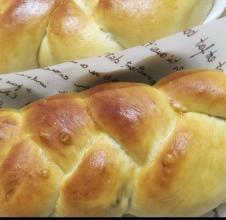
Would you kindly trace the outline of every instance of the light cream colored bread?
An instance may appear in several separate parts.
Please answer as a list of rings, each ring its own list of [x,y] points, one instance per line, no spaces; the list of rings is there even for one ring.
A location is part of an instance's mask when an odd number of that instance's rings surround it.
[[[0,109],[0,216],[121,216],[125,214],[131,214],[137,216],[200,216],[216,207],[226,200],[226,120],[226,76],[222,73],[210,70],[190,70],[171,74],[152,86],[136,83],[109,83],[100,85],[79,93],[64,94],[52,96],[33,103],[18,111],[11,109]]]
[[[103,54],[116,51],[160,38],[202,23],[212,5],[212,0],[122,0],[16,0],[0,0],[0,73],[4,73],[16,71],[20,71],[64,62]]]

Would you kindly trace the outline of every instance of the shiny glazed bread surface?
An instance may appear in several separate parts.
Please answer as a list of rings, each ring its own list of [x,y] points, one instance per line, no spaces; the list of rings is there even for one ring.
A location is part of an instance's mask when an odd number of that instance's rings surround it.
[[[47,66],[55,64],[93,56],[102,55],[107,53],[116,51],[163,37],[199,24],[203,21],[212,5],[212,0],[110,0],[0,0],[0,73],[12,72]]]
[[[199,216],[215,208],[226,200],[226,110],[226,76],[222,73],[210,70],[188,70],[168,75],[153,86],[136,83],[110,83],[99,85],[79,93],[63,94],[45,98],[29,105],[18,111],[13,109],[0,109],[0,216],[121,216],[128,213],[137,216]]]

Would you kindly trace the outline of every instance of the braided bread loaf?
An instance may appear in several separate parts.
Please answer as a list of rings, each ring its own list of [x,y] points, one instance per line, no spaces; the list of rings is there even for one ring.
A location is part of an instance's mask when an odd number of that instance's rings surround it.
[[[201,23],[206,16],[212,5],[212,0],[110,0],[0,0],[0,73],[19,71],[45,66],[92,56],[101,55],[110,52],[114,52],[129,47],[160,38],[173,33],[183,30]]]
[[[172,74],[159,81],[154,87],[148,85],[136,83],[112,83],[99,85],[83,92],[57,95],[35,102],[18,111],[3,108],[0,113],[0,216],[119,216],[128,213],[138,216],[198,216],[216,207],[226,199],[225,189],[226,185],[226,120],[226,76],[221,73],[209,70],[193,70]]]

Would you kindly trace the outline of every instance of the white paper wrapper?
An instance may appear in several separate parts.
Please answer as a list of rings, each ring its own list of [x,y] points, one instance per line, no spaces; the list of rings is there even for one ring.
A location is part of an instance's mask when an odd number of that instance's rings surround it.
[[[0,107],[7,107],[20,108],[28,103],[41,98],[45,96],[72,91],[77,91],[94,85],[99,83],[113,81],[130,81],[143,82],[152,84],[164,75],[174,71],[190,68],[206,68],[217,69],[226,72],[226,18],[222,18],[206,25],[194,28],[158,41],[152,42],[113,54],[109,54],[95,58],[86,59],[73,62],[69,62],[43,69],[38,69],[17,73],[0,75]],[[207,214],[206,216],[226,216],[226,205],[221,205],[219,208]]]

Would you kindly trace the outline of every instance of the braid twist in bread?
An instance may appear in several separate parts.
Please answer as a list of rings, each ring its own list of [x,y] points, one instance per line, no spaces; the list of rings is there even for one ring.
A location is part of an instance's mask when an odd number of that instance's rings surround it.
[[[0,73],[19,71],[40,67],[93,56],[102,55],[109,52],[113,52],[136,45],[152,41],[173,33],[178,32],[199,24],[203,21],[212,5],[212,0],[110,0],[0,0]]]
[[[225,187],[226,183],[226,120],[226,76],[222,73],[210,70],[189,70],[168,75],[153,86],[136,83],[109,83],[100,85],[79,93],[63,94],[45,98],[29,105],[18,111],[10,109],[1,109],[0,114],[0,216],[120,216],[126,213],[138,216],[199,216],[215,208],[226,199]]]

